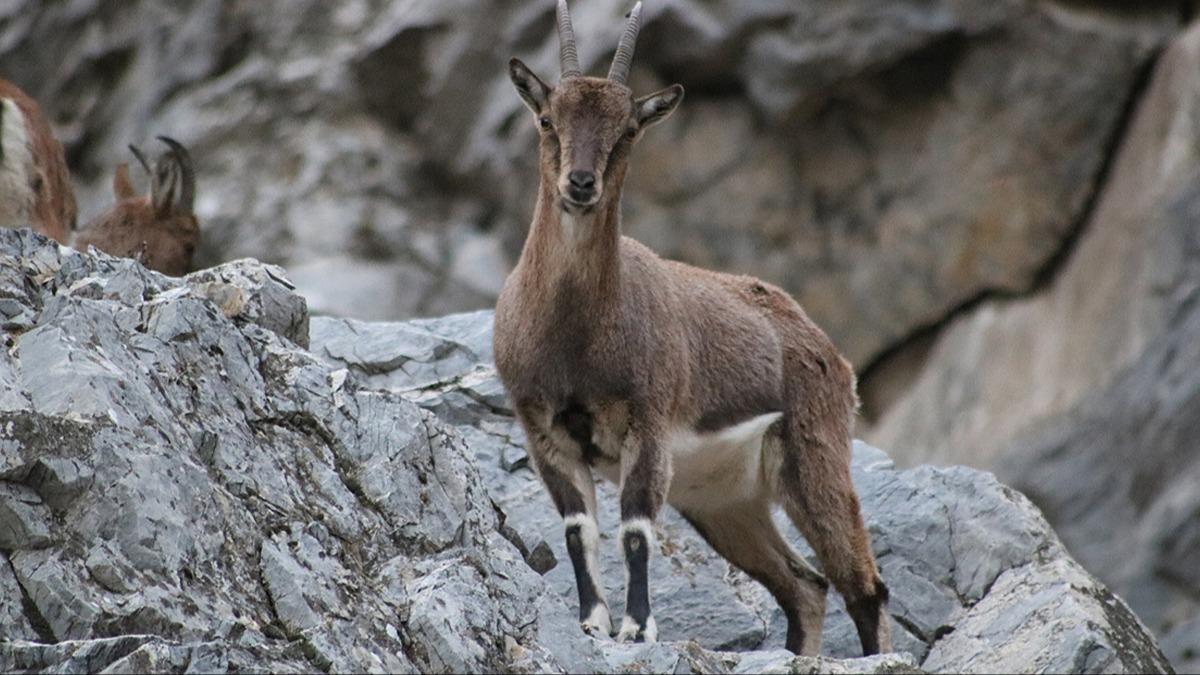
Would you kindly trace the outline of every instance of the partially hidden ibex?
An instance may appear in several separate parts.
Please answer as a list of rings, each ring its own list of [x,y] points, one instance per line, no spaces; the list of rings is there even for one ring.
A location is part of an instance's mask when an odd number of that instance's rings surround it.
[[[767,587],[788,617],[787,648],[802,654],[819,653],[828,579],[844,597],[866,654],[890,650],[888,591],[878,573],[849,471],[852,425],[858,404],[852,368],[789,294],[756,278],[712,272],[661,258],[640,243],[621,235],[620,198],[631,150],[644,132],[674,111],[684,95],[679,84],[636,99],[626,84],[640,22],[641,3],[634,5],[607,79],[582,75],[565,0],[559,0],[557,13],[562,75],[557,87],[548,86],[516,58],[509,62],[510,77],[534,117],[540,136],[540,180],[533,222],[520,257],[497,301],[494,340],[496,364],[527,437],[532,460],[564,522],[567,546],[577,580],[581,625],[590,635],[613,633],[597,562],[598,531],[592,468],[620,486],[620,540],[627,571],[625,614],[616,639],[654,641],[657,633],[649,602],[648,561],[655,543],[652,525],[664,502],[673,505],[724,558]],[[770,516],[772,505],[780,504],[817,553],[825,576],[813,569],[782,538]]]
[[[76,223],[76,202],[62,144],[57,140],[35,101],[10,82],[0,79],[0,227],[31,227],[36,231],[65,244]]]
[[[137,259],[149,268],[173,276],[180,276],[190,271],[194,252],[199,242],[200,230],[194,211],[195,178],[191,158],[185,147],[169,137],[158,136],[168,148],[151,166],[138,148],[131,144],[130,149],[150,179],[149,196],[138,195],[131,181],[127,163],[117,166],[113,182],[116,204],[80,230],[73,242],[75,248],[85,252],[89,245],[112,255]]]

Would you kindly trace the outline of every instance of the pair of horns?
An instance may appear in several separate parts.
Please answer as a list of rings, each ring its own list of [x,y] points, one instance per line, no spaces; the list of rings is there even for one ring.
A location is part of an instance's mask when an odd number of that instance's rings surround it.
[[[186,213],[192,213],[195,189],[195,177],[191,157],[185,146],[170,137],[162,136],[156,136],[158,140],[168,146],[169,152],[160,158],[159,163],[168,157],[179,167],[180,177],[180,192],[177,206]],[[151,178],[153,193],[158,180],[148,161],[139,148],[131,144],[128,147]]]
[[[157,139],[167,145],[176,157],[183,168],[190,173],[191,169],[190,156],[185,147],[177,141],[169,137],[163,136],[156,136]],[[129,149],[143,167],[147,174],[152,174],[151,168],[147,160],[139,148],[134,145],[130,144]]]
[[[609,80],[625,85],[629,75],[637,37],[640,30],[641,2],[639,0],[629,13],[627,24],[621,38],[608,75]],[[579,63],[574,35],[566,0],[558,0],[557,9],[557,21],[560,46],[561,78],[582,76],[582,72]]]

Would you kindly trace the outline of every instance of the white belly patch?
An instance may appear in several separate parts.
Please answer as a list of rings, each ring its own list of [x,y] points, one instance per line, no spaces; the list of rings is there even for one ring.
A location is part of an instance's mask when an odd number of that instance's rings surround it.
[[[667,446],[671,454],[673,472],[667,502],[678,509],[695,512],[709,511],[733,503],[740,503],[761,498],[768,489],[764,468],[770,448],[764,447],[764,436],[770,426],[783,415],[779,411],[755,417],[730,427],[709,433],[698,433],[689,429],[673,430],[667,437]]]

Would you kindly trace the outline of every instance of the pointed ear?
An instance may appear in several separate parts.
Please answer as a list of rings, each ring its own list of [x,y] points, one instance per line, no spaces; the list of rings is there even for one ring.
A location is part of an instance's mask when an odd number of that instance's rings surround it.
[[[509,73],[518,93],[529,108],[537,115],[541,115],[548,105],[551,88],[544,83],[519,59],[514,58],[509,61]]]
[[[684,91],[683,87],[677,83],[669,87],[636,100],[635,104],[639,127],[644,129],[663,120],[672,113],[683,99]]]
[[[129,168],[127,163],[122,163],[117,166],[113,181],[113,187],[114,195],[117,201],[121,201],[136,197],[136,193],[129,172]]]

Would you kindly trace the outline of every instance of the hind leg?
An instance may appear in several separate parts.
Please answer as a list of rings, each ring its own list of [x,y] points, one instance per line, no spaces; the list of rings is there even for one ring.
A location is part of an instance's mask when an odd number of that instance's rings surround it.
[[[790,547],[780,534],[771,518],[769,507],[765,502],[753,502],[704,513],[688,513],[682,514],[720,555],[763,585],[772,593],[788,619],[786,647],[794,653],[806,655],[817,655],[820,650],[828,582]]]
[[[828,579],[844,597],[848,612],[855,624],[864,654],[869,655],[891,650],[890,629],[887,607],[888,591],[878,572],[849,472],[849,439],[842,448],[810,438],[784,450],[778,485],[779,499],[788,515],[815,551]]]

